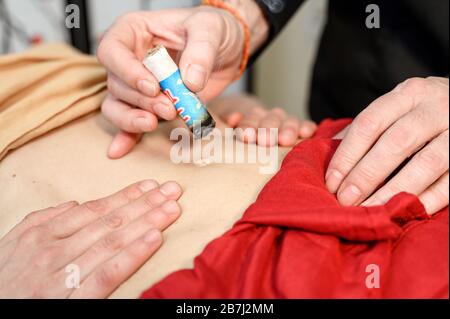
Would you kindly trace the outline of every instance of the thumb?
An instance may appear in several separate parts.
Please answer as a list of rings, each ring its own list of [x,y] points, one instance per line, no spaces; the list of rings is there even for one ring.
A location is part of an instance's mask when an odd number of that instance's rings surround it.
[[[187,37],[187,43],[180,60],[180,70],[182,75],[183,81],[190,90],[194,92],[198,92],[204,89],[213,70],[219,51],[220,43],[225,27],[223,19],[219,14],[213,12],[203,11],[193,15],[185,21],[184,25],[186,29]]]

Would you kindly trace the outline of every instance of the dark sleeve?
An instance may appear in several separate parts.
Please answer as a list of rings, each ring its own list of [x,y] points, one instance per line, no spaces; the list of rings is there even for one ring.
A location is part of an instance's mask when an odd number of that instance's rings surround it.
[[[270,30],[268,39],[264,45],[256,52],[253,55],[250,60],[251,65],[264,50],[276,37],[283,29],[284,27],[302,4],[305,0],[253,0],[258,4],[262,10],[270,26]]]

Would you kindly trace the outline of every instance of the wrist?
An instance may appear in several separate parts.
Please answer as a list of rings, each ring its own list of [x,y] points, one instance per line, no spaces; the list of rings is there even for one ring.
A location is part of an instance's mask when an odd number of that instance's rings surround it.
[[[270,27],[259,5],[255,1],[251,0],[223,0],[222,2],[235,9],[243,19],[248,27],[250,32],[250,55],[256,52],[266,41],[268,39]]]

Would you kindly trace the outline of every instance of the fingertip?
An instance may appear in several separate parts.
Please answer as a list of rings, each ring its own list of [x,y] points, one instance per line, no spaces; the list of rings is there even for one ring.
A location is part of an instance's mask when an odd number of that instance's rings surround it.
[[[257,144],[261,146],[270,147],[274,146],[278,144],[278,134],[273,132],[273,129],[264,128],[260,128],[259,130],[258,128],[257,140]]]
[[[288,147],[294,145],[297,139],[297,135],[294,133],[296,132],[291,129],[286,129],[279,133],[279,144],[282,146]]]
[[[160,189],[161,193],[168,197],[173,199],[177,199],[181,196],[182,192],[182,189],[180,185],[176,182],[172,181],[169,181],[161,185]]]
[[[185,84],[191,91],[196,92],[203,90],[206,84],[207,78],[207,71],[205,67],[201,65],[197,64],[189,64],[186,69],[182,74],[183,74],[183,81]]]
[[[151,244],[154,248],[158,247],[162,244],[163,240],[163,237],[161,232],[160,231],[156,229],[152,229],[145,234],[143,238],[145,243]]]
[[[237,135],[240,140],[245,143],[256,143],[257,138],[256,129],[252,127],[247,127],[247,128],[239,130]]]
[[[308,122],[302,123],[302,124],[299,130],[299,136],[302,138],[309,138],[313,136],[317,127],[317,126],[315,123],[307,121]]]
[[[140,134],[129,133],[125,132],[119,132],[114,138],[108,150],[107,156],[111,159],[118,159],[124,156],[130,152],[136,144],[140,137]]]
[[[234,112],[225,116],[224,119],[227,125],[233,128],[237,127],[242,120],[243,118],[243,114],[240,112]]]

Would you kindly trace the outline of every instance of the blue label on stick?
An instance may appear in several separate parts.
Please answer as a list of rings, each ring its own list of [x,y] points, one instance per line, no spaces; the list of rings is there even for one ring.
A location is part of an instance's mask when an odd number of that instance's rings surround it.
[[[174,105],[178,113],[187,125],[190,128],[207,118],[209,115],[203,103],[199,99],[196,94],[190,91],[185,85],[182,80],[179,69],[166,79],[160,82],[160,85],[164,93],[171,101]]]

